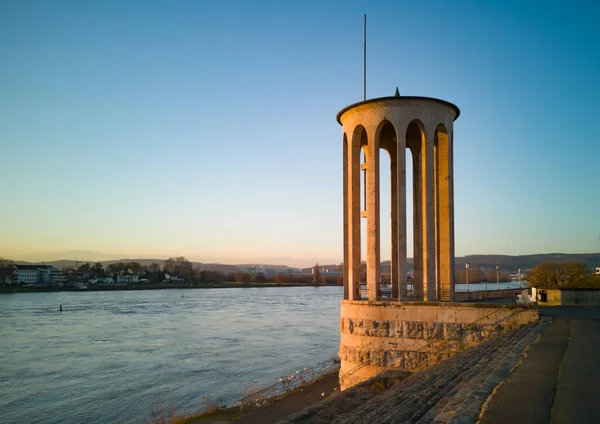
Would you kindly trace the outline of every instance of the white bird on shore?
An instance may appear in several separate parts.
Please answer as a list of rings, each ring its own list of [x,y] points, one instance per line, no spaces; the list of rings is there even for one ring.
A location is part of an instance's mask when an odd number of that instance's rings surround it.
[[[322,397],[325,396],[325,392],[324,391],[321,395]]]

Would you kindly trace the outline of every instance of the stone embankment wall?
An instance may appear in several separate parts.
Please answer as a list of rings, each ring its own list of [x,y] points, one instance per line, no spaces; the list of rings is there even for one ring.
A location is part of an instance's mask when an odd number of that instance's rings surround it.
[[[341,306],[341,319],[340,324],[341,338],[339,356],[341,360],[340,383],[342,389],[350,387],[388,370],[399,370],[416,371],[448,357],[460,350],[466,349],[505,331],[539,320],[538,307],[508,304],[504,305],[494,305],[459,303],[360,301],[343,300]]]

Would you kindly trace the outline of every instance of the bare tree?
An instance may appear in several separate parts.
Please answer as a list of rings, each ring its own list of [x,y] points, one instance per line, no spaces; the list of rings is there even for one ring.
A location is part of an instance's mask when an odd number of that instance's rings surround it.
[[[526,275],[526,279],[531,286],[547,288],[576,287],[584,279],[590,275],[590,271],[584,263],[572,262],[561,262],[559,263],[542,263],[537,265]]]
[[[174,275],[182,277],[191,278],[194,273],[193,268],[193,264],[184,257],[171,257],[164,262],[163,270],[168,273]]]

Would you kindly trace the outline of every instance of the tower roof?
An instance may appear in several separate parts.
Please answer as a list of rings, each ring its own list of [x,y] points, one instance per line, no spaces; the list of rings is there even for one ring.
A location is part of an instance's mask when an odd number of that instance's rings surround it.
[[[455,120],[459,117],[460,113],[460,109],[454,104],[450,102],[443,100],[435,98],[418,96],[400,96],[397,88],[394,96],[376,98],[370,99],[352,104],[346,107],[339,111],[336,117],[337,122],[341,125],[341,116],[349,110],[362,105],[367,104],[383,101],[390,102],[395,102],[400,103],[412,100],[425,100],[432,101],[443,104],[449,106],[454,109],[456,113]]]

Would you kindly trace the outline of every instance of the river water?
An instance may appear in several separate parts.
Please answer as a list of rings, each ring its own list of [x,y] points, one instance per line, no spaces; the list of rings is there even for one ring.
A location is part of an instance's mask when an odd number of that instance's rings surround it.
[[[198,289],[180,290],[34,293],[0,294],[0,423],[140,423],[155,410],[169,406],[189,411],[203,410],[204,396],[231,402],[255,390],[275,383],[279,377],[294,374],[296,370],[312,366],[337,354],[339,343],[339,309],[342,287],[275,287],[267,288]]]

